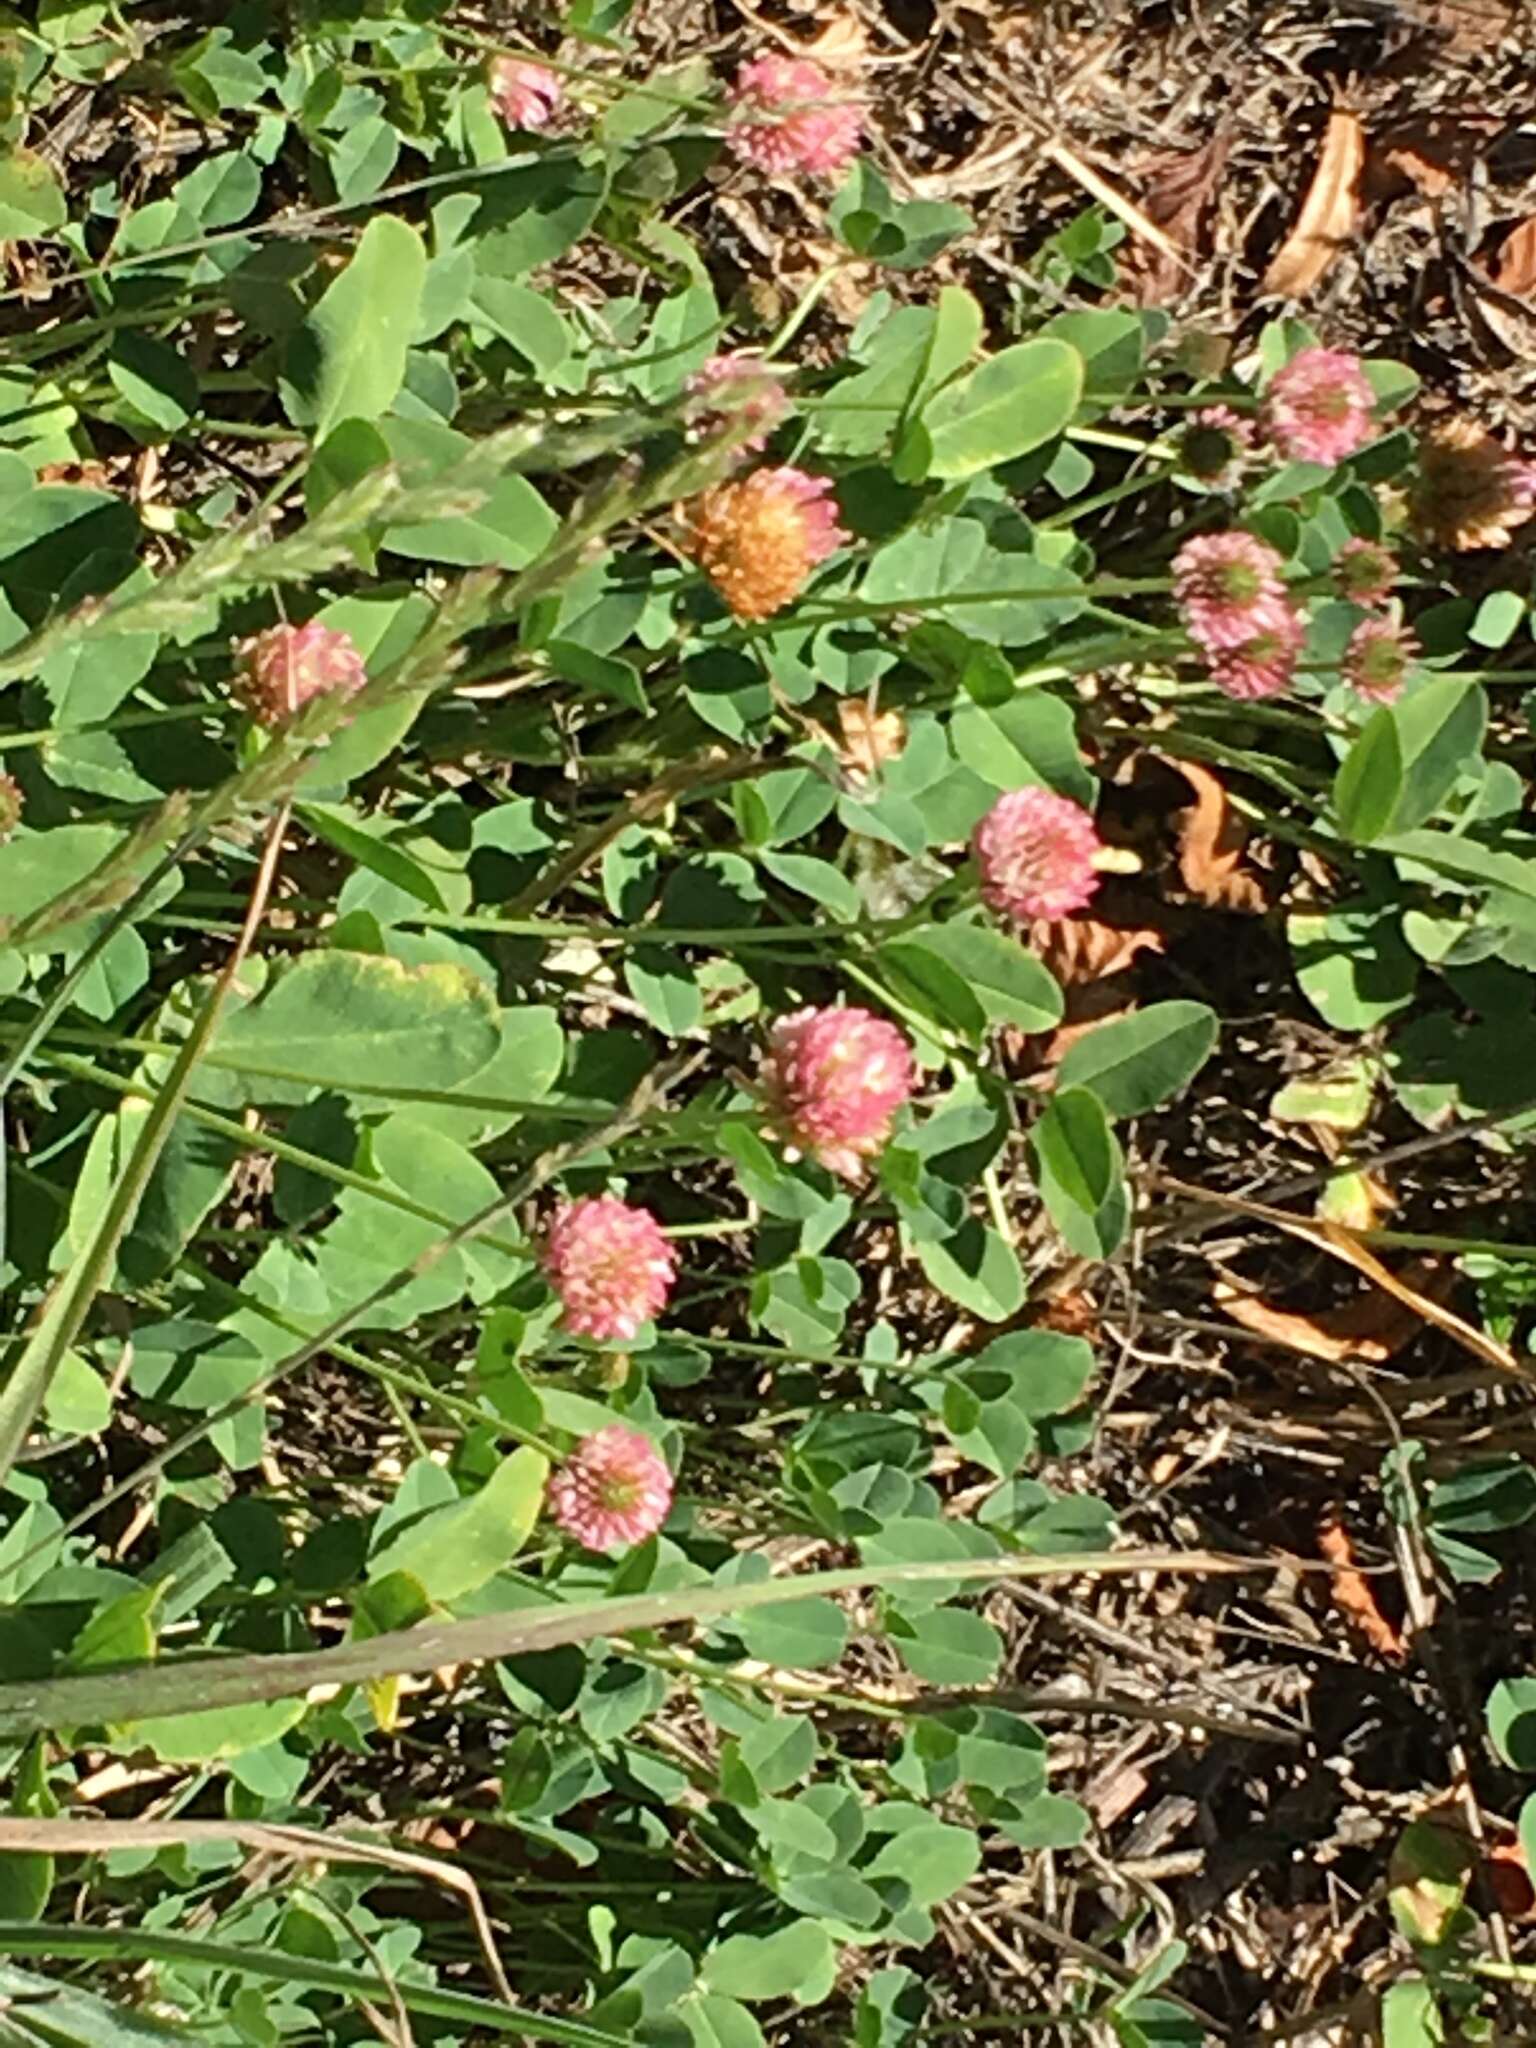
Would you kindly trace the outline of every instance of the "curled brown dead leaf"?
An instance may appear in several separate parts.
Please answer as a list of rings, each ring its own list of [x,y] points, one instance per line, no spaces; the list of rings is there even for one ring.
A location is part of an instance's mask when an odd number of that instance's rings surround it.
[[[1484,1874],[1489,1890],[1505,1919],[1528,1923],[1536,1920],[1536,1886],[1521,1843],[1517,1841],[1495,1843],[1489,1850],[1484,1867]]]
[[[1536,299],[1504,288],[1494,280],[1482,261],[1473,261],[1454,247],[1450,252],[1453,279],[1477,360],[1495,367],[1528,362],[1536,355]],[[1511,274],[1519,276],[1518,260],[1511,268]]]
[[[1356,232],[1360,214],[1360,181],[1365,162],[1365,136],[1359,118],[1344,109],[1335,109],[1329,118],[1312,180],[1292,231],[1272,259],[1261,282],[1262,292],[1296,299],[1312,289]]]
[[[1335,1568],[1329,1584],[1332,1603],[1378,1654],[1395,1664],[1406,1660],[1409,1645],[1401,1630],[1384,1614],[1370,1579],[1358,1569],[1349,1532],[1335,1514],[1324,1517],[1318,1529],[1318,1548],[1324,1560]]]
[[[845,67],[856,68],[863,64],[868,54],[868,31],[860,16],[850,11],[834,13],[816,36],[799,48],[799,53],[829,68]]]
[[[1131,890],[1116,882],[1106,883],[1095,902],[1095,915],[1080,915],[1060,920],[1037,920],[1025,931],[1026,942],[1061,984],[1066,997],[1062,1021],[1042,1045],[1035,1041],[1040,1075],[1047,1076],[1074,1042],[1096,1026],[1128,1013],[1136,1007],[1136,994],[1129,971],[1142,952],[1162,952],[1166,946],[1163,932],[1147,921],[1147,909]]]
[[[1256,914],[1267,909],[1267,897],[1258,877],[1244,866],[1243,855],[1248,839],[1247,825],[1235,810],[1219,777],[1203,764],[1182,760],[1169,762],[1195,793],[1195,805],[1179,814],[1178,860],[1181,879],[1189,893],[1208,906]]]
[[[1163,933],[1132,918],[1110,922],[1108,917],[1079,916],[1060,920],[1037,920],[1028,927],[1026,942],[1064,988],[1106,979],[1127,969],[1141,952],[1163,952]]]
[[[1412,190],[1429,199],[1439,198],[1465,179],[1504,124],[1500,119],[1460,106],[1388,123],[1370,133],[1361,192],[1368,201],[1391,201]]]
[[[1209,209],[1220,182],[1230,148],[1229,131],[1221,124],[1205,147],[1194,151],[1162,151],[1146,158],[1141,166],[1144,183],[1141,210],[1176,250],[1191,258],[1204,254]],[[1133,301],[1143,305],[1157,305],[1176,296],[1188,281],[1188,267],[1174,254],[1143,239],[1136,241],[1123,264]]]
[[[1059,1334],[1084,1338],[1091,1343],[1097,1343],[1100,1335],[1100,1321],[1098,1309],[1092,1298],[1080,1290],[1067,1288],[1031,1304],[1028,1313],[1029,1327],[1049,1330]]]
[[[1531,216],[1516,225],[1497,246],[1491,262],[1491,276],[1499,289],[1514,296],[1528,298],[1536,296],[1536,216]]]
[[[1277,1307],[1257,1294],[1247,1293],[1230,1281],[1217,1281],[1213,1297],[1227,1315],[1248,1330],[1297,1353],[1330,1362],[1384,1363],[1407,1345],[1432,1318],[1414,1304],[1421,1299],[1426,1309],[1449,1291],[1449,1278],[1437,1260],[1416,1261],[1395,1278],[1410,1300],[1373,1286],[1341,1305],[1309,1314]]]

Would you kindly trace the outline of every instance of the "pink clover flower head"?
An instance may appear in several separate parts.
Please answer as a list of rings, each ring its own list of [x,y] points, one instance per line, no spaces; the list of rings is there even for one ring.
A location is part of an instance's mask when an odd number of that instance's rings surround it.
[[[1301,351],[1273,377],[1264,398],[1263,421],[1269,438],[1284,458],[1335,466],[1374,437],[1374,394],[1356,354],[1313,346]]]
[[[1290,686],[1306,633],[1305,620],[1288,604],[1282,603],[1260,623],[1248,640],[1211,655],[1211,676],[1217,687],[1230,698],[1251,701],[1281,694]]]
[[[896,1111],[911,1097],[914,1066],[909,1042],[892,1023],[859,1007],[805,1007],[774,1021],[760,1075],[765,1097],[790,1159],[807,1155],[832,1172],[852,1181],[862,1178],[867,1157],[885,1147]]]
[[[1193,413],[1180,439],[1180,455],[1184,468],[1197,479],[1212,484],[1231,482],[1245,455],[1252,449],[1254,436],[1252,422],[1226,405],[1219,404],[1199,409]]]
[[[501,56],[492,61],[488,76],[488,88],[492,102],[499,116],[509,128],[533,131],[548,127],[564,100],[564,82],[560,75],[543,65],[523,58]]]
[[[629,1340],[665,1307],[676,1275],[677,1255],[651,1211],[631,1206],[611,1194],[563,1204],[550,1223],[543,1248],[543,1264],[548,1278],[563,1307],[562,1326],[571,1333],[599,1340]]]
[[[255,722],[270,729],[281,726],[317,697],[354,694],[368,681],[363,655],[347,633],[311,621],[297,627],[284,624],[271,627],[239,643],[240,666],[235,679],[235,692]]]
[[[1335,585],[1341,596],[1365,607],[1379,606],[1388,599],[1399,571],[1399,565],[1393,553],[1377,541],[1357,536],[1347,542],[1335,558],[1332,566]]]
[[[831,175],[842,172],[859,152],[864,119],[863,103],[838,93],[828,73],[811,60],[768,54],[741,67],[729,95],[734,116],[726,135],[736,155],[770,176],[802,174]]]
[[[664,1523],[673,1499],[673,1477],[657,1446],[647,1435],[614,1423],[584,1438],[566,1462],[550,1478],[547,1489],[547,1507],[556,1524],[589,1551],[607,1551],[639,1543],[656,1532]]]
[[[713,356],[687,379],[686,394],[697,403],[690,409],[695,427],[706,433],[737,422],[751,426],[754,431],[738,445],[740,453],[760,452],[788,409],[788,397],[783,385],[754,358],[741,352]]]
[[[1418,651],[1417,639],[1389,617],[1373,617],[1361,621],[1352,634],[1344,654],[1343,667],[1344,679],[1357,694],[1371,702],[1388,703],[1400,696],[1410,666]]]
[[[1075,801],[1042,787],[1028,787],[1004,793],[974,830],[972,848],[980,875],[982,899],[998,914],[1020,924],[1037,919],[1058,920],[1086,906],[1100,883],[1095,861],[1102,847],[1091,813]]]
[[[1286,606],[1280,556],[1262,540],[1244,530],[1192,536],[1173,558],[1174,594],[1190,636],[1210,654],[1243,644]]]

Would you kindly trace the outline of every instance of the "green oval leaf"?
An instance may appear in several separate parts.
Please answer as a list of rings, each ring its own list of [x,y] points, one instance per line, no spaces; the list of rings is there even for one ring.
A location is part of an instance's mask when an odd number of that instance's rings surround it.
[[[1411,1002],[1421,966],[1402,937],[1400,915],[1395,906],[1360,902],[1338,906],[1323,913],[1294,914],[1286,926],[1300,987],[1326,1021],[1341,1030],[1366,1031]]]
[[[951,736],[956,757],[995,789],[1010,790],[1033,785],[1049,787],[1091,808],[1097,802],[1098,788],[1078,748],[1074,711],[1064,702],[1040,686],[1011,689],[1003,702],[962,704],[951,722]]]
[[[417,323],[426,274],[426,254],[419,234],[405,222],[386,213],[369,222],[350,261],[329,287],[291,343],[285,369],[285,402],[296,423],[312,426],[316,440],[322,440],[344,419],[376,420],[392,404],[404,379],[407,350]]]
[[[1202,1003],[1169,1000],[1099,1026],[1071,1046],[1057,1069],[1059,1087],[1088,1087],[1110,1117],[1139,1116],[1178,1093],[1202,1067],[1214,1047],[1219,1026],[1215,1013]]]
[[[1389,707],[1381,707],[1369,718],[1339,767],[1334,783],[1334,804],[1342,833],[1359,843],[1366,844],[1387,830],[1403,789],[1404,769],[1397,729]]]
[[[817,1922],[801,1920],[765,1936],[742,1934],[729,1937],[707,1956],[701,1981],[715,1993],[746,2000],[765,2000],[792,1996],[804,2003],[816,2002],[830,1990],[837,1963],[830,1936]]]
[[[401,1572],[409,1574],[433,1602],[451,1602],[479,1589],[518,1554],[537,1520],[548,1474],[548,1459],[525,1445],[500,1462],[477,1493],[419,1516],[389,1538],[370,1563],[369,1576],[374,1579]]]
[[[1076,349],[1058,340],[1040,339],[1006,348],[969,375],[942,390],[924,412],[923,423],[929,440],[928,477],[944,480],[965,478],[1018,457],[1058,435],[1073,417],[1082,394],[1083,363]]]
[[[45,159],[30,149],[12,149],[0,163],[0,241],[27,240],[51,237],[67,220],[66,198],[54,171]]]
[[[1031,1133],[1038,1183],[1049,1215],[1069,1248],[1083,1258],[1109,1258],[1123,1240],[1130,1220],[1121,1152],[1098,1098],[1081,1086],[1057,1091]]]
[[[948,1298],[987,1322],[1000,1322],[1015,1314],[1024,1302],[1026,1288],[1022,1268],[1013,1246],[995,1229],[969,1217],[957,1232],[941,1241],[923,1240],[912,1247],[929,1282]]]
[[[234,1705],[134,1722],[121,1736],[133,1747],[147,1747],[165,1763],[194,1763],[222,1761],[275,1741],[301,1721],[307,1709],[306,1699],[300,1697]]]
[[[449,1090],[488,1064],[501,1045],[501,1015],[488,985],[461,966],[439,962],[413,968],[384,956],[328,951],[307,955],[285,970],[262,997],[226,1020],[210,1058],[213,1064],[344,1091],[363,1085],[373,1092],[397,1088]]]
[[[949,966],[979,1002],[990,1025],[1011,1025],[1031,1033],[1051,1030],[1063,1017],[1062,992],[1047,968],[1013,934],[988,926],[957,923],[923,928],[911,941]]]
[[[1536,1773],[1536,1678],[1517,1678],[1500,1681],[1492,1690],[1487,1704],[1487,1718],[1490,1738],[1499,1756],[1514,1769]]]
[[[1425,823],[1446,799],[1459,777],[1477,762],[1487,725],[1488,704],[1481,686],[1470,680],[1447,677],[1430,680],[1409,691],[1399,703],[1383,706],[1369,720],[1342,763],[1335,780],[1334,801],[1341,829],[1355,842],[1368,845],[1386,833],[1409,831]]]
[[[927,1684],[949,1687],[989,1685],[995,1677],[1002,1657],[1002,1642],[996,1629],[982,1616],[963,1608],[937,1607],[909,1616],[893,1615],[886,1630],[913,1675]]]
[[[783,1668],[814,1669],[836,1663],[848,1641],[848,1620],[842,1609],[826,1597],[813,1596],[744,1612],[731,1626],[751,1657]]]
[[[966,1884],[980,1866],[981,1844],[975,1829],[938,1821],[920,1808],[888,1802],[878,1813],[888,1840],[863,1873],[867,1878],[898,1877],[908,1886],[912,1904],[926,1908],[937,1904]]]
[[[903,938],[880,947],[877,958],[892,992],[905,1006],[973,1041],[981,1039],[987,1019],[978,997],[962,974],[927,941]]]

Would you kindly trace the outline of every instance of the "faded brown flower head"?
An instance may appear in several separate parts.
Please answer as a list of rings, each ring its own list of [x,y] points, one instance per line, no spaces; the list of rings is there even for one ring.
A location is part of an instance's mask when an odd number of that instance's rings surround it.
[[[758,469],[744,478],[707,491],[692,510],[688,549],[738,618],[757,621],[775,614],[799,594],[811,570],[850,538],[837,524],[831,481],[785,466]]]
[[[23,795],[19,784],[7,773],[0,769],[0,845],[11,838],[21,821],[23,810]]]
[[[842,741],[838,752],[851,781],[863,785],[879,774],[884,763],[898,757],[905,746],[907,734],[906,723],[899,711],[876,712],[864,699],[848,698],[840,701],[837,709]]]
[[[1503,549],[1510,546],[1514,530],[1532,517],[1533,501],[1527,469],[1470,415],[1456,415],[1431,427],[1420,437],[1417,475],[1410,497],[1410,514],[1420,536],[1435,544],[1453,550]]]

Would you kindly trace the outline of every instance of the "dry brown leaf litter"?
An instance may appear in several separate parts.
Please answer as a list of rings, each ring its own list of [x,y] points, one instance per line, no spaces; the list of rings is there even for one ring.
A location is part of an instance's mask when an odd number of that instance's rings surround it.
[[[1360,216],[1360,189],[1366,154],[1364,129],[1356,114],[1337,108],[1329,117],[1316,167],[1296,224],[1267,267],[1260,285],[1263,293],[1297,298],[1311,290],[1354,236]]]

